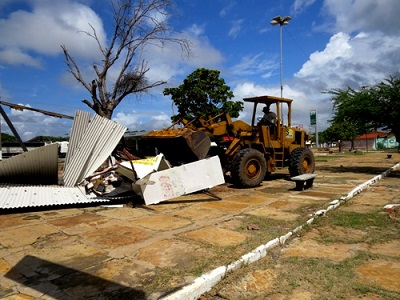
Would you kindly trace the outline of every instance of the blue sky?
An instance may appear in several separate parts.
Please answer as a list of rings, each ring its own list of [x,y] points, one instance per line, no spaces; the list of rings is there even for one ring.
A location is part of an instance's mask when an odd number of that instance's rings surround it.
[[[165,48],[147,47],[145,56],[149,67],[148,77],[150,81],[165,80],[168,84],[153,90],[137,99],[133,97],[124,100],[114,112],[113,119],[133,130],[160,129],[169,126],[173,108],[170,98],[162,95],[163,88],[179,86],[185,77],[199,67],[221,70],[221,76],[234,93],[234,100],[240,100],[245,97],[268,95],[280,96],[280,73],[279,26],[271,26],[270,22],[274,16],[291,16],[292,20],[283,29],[283,96],[294,99],[292,123],[303,126],[307,131],[315,132],[310,125],[310,110],[317,110],[318,130],[326,129],[332,112],[330,96],[322,92],[331,89],[372,85],[400,72],[400,1],[396,0],[235,0],[175,0],[173,9],[174,15],[168,21],[179,36],[184,36],[191,41],[193,56],[184,59],[176,47]],[[70,115],[79,109],[92,112],[81,100],[89,97],[88,93],[67,71],[60,45],[65,45],[73,56],[79,59],[82,69],[89,68],[99,55],[96,45],[82,31],[89,30],[88,23],[95,28],[101,39],[105,41],[111,36],[112,24],[109,0],[0,0],[0,100]],[[50,135],[63,136],[68,134],[72,124],[70,120],[54,118],[30,111],[15,111],[3,106],[24,141],[37,135]],[[250,122],[250,107],[246,106],[239,119]],[[1,130],[7,133],[11,132],[2,119]],[[88,82],[94,79],[87,75]]]

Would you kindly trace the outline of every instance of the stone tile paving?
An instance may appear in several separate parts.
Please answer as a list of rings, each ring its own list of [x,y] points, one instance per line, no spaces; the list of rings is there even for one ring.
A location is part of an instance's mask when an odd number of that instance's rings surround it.
[[[299,207],[306,205],[322,207],[331,200],[346,193],[356,185],[375,175],[360,173],[357,169],[358,164],[363,167],[367,164],[362,158],[356,163],[345,156],[337,160],[317,164],[317,176],[313,189],[300,192],[294,190],[294,183],[287,181],[286,169],[265,181],[260,187],[253,189],[236,189],[227,184],[213,188],[213,192],[222,197],[221,201],[200,193],[182,197],[156,205],[117,208],[91,207],[53,207],[49,209],[0,212],[0,299],[156,299],[191,282],[196,277],[218,265],[220,259],[233,261],[248,251],[245,246],[251,233],[247,229],[247,219],[252,216],[281,220],[286,223],[299,217]],[[273,269],[262,269],[246,275],[243,281],[260,293],[268,289],[268,283],[275,277]],[[371,154],[371,161],[382,169],[392,167],[395,158],[389,161],[382,153]],[[382,263],[393,275],[397,275],[395,266],[391,267]],[[300,251],[301,242],[293,245],[293,251]],[[348,255],[357,250],[354,246],[344,251]],[[321,248],[321,253],[330,253],[332,249]],[[351,165],[351,172],[339,173],[346,170],[346,165]],[[306,291],[298,291],[299,295],[307,295]],[[358,271],[364,274],[366,266]]]
[[[202,296],[203,300],[212,299],[323,299],[400,299],[400,287],[399,283],[400,273],[400,234],[392,241],[371,243],[367,233],[361,229],[334,226],[324,227],[312,227],[303,234],[291,240],[287,246],[276,249],[276,254],[272,251],[269,257],[236,275],[223,281],[210,292]],[[291,266],[287,264],[288,258],[308,258],[318,265],[318,261],[323,262],[331,261],[334,266],[352,258],[357,257],[361,253],[366,253],[366,259],[347,272],[355,275],[355,282],[362,284],[365,288],[341,291],[339,287],[329,290],[329,284],[318,286],[323,280],[323,276],[332,276],[315,270],[315,282],[310,278],[306,279],[306,267],[304,271],[304,278],[292,283],[293,288],[283,291],[282,279],[279,275],[283,272],[290,272]],[[385,214],[383,210],[383,206],[390,203],[400,204],[400,171],[393,177],[387,177],[367,189],[337,209],[344,212],[377,213]],[[325,236],[332,236],[341,241],[341,243],[321,243],[321,234]],[[395,218],[388,218],[388,222],[400,222],[400,214]],[[316,187],[311,191],[295,195],[298,197],[318,191]],[[375,254],[379,258],[375,258],[367,253]],[[271,205],[276,206],[277,202]],[[330,218],[328,214],[325,218]]]

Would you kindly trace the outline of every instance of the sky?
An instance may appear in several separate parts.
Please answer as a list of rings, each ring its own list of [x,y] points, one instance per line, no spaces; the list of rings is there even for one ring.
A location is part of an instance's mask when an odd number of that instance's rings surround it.
[[[149,70],[146,77],[151,82],[160,80],[168,82],[140,96],[127,98],[114,110],[113,119],[127,127],[130,131],[160,129],[170,126],[170,117],[176,110],[169,96],[163,96],[163,88],[178,87],[189,74],[200,67],[217,70],[235,95],[231,100],[240,101],[244,98],[265,95],[280,96],[282,72],[283,97],[293,99],[292,124],[301,126],[309,132],[315,133],[315,126],[310,126],[310,111],[317,111],[317,130],[321,131],[328,127],[332,112],[331,95],[326,91],[351,87],[355,89],[376,84],[400,72],[400,0],[236,0],[175,0],[171,8],[172,14],[167,21],[172,28],[171,37],[184,37],[191,42],[192,55],[186,58],[176,46],[159,47],[149,46],[144,54]],[[72,56],[78,59],[82,70],[90,70],[93,62],[100,60],[97,44],[86,34],[92,26],[105,46],[112,35],[112,11],[108,0],[0,0],[0,100],[73,116],[76,110],[84,110],[95,113],[81,101],[91,96],[68,72],[60,45],[65,45]],[[72,120],[46,116],[38,112],[13,110],[2,106],[24,142],[37,135],[68,136],[72,125]],[[275,16],[291,16],[289,24],[281,27],[269,24]],[[251,107],[246,105],[238,119],[251,123]],[[12,133],[1,117],[1,132]],[[280,63],[280,28],[282,32],[282,69]],[[93,79],[88,71],[84,73],[85,79],[90,83]]]

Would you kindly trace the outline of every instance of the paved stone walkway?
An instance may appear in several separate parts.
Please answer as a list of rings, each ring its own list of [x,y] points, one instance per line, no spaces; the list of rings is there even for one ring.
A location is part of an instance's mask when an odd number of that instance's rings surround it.
[[[356,186],[389,168],[400,160],[400,154],[396,154],[389,160],[383,152],[357,156],[345,156],[331,161],[328,154],[323,153],[327,159],[319,159],[316,171],[317,175],[312,190],[294,191],[295,183],[287,180],[289,175],[283,171],[273,175],[270,180],[264,181],[260,187],[253,189],[237,189],[227,184],[213,188],[212,192],[223,199],[219,200],[206,194],[201,193],[178,198],[157,205],[115,208],[97,207],[54,207],[46,210],[40,209],[20,211],[2,211],[0,217],[0,299],[157,299],[192,282],[199,275],[221,265],[225,265],[251,250],[252,243],[261,244],[302,223],[314,212],[333,200],[345,195]],[[267,270],[260,270],[255,273],[253,286],[260,288],[258,282],[259,278],[267,279],[274,276]],[[253,230],[254,221],[268,219],[273,223],[267,230]],[[301,241],[296,241],[285,255],[294,255],[292,251],[301,252]],[[361,268],[360,274],[366,271]],[[381,199],[381,204],[387,200]]]
[[[247,266],[235,274],[224,279],[209,292],[202,296],[201,300],[218,299],[270,299],[274,300],[293,299],[299,300],[328,299],[400,299],[400,286],[399,282],[400,274],[400,206],[392,209],[382,209],[385,205],[394,203],[400,205],[400,171],[393,177],[386,177],[340,206],[335,213],[346,212],[344,213],[381,214],[386,220],[387,227],[392,233],[392,238],[385,240],[386,232],[382,232],[382,237],[377,239],[369,237],[368,232],[374,225],[374,219],[366,223],[366,228],[355,229],[347,227],[314,225],[308,230],[297,235],[284,247],[278,247],[270,251],[266,258],[254,263],[254,266]],[[346,275],[329,268],[317,270],[319,266],[328,265],[338,269],[346,266],[346,274],[355,274],[354,285],[334,286],[344,280],[335,278],[336,274],[346,277]],[[294,287],[282,282],[282,274],[286,274],[291,271],[297,274],[287,280],[297,280],[292,282]],[[296,270],[301,263],[294,266],[290,263],[299,259],[304,261],[304,270]],[[361,262],[351,264],[351,260],[362,254]],[[332,212],[328,212],[325,218],[329,219]],[[322,242],[326,239],[339,242]]]

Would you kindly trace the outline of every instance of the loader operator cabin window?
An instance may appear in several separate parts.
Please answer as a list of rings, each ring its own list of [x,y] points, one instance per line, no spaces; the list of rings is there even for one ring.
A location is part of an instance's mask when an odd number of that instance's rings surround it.
[[[270,128],[271,133],[276,125],[277,116],[276,113],[270,110],[270,105],[266,105],[262,110],[264,114],[264,115],[260,121],[259,121],[258,125],[268,125]]]

